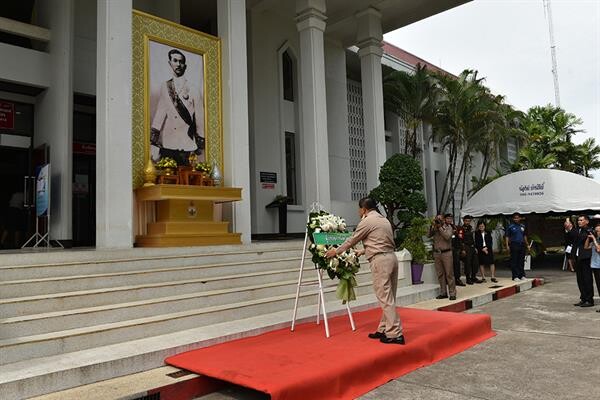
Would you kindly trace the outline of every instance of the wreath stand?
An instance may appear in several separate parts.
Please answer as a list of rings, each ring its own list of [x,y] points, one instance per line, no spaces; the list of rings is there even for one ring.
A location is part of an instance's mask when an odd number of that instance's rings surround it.
[[[317,292],[317,316],[316,323],[320,324],[321,309],[322,311],[326,337],[329,338],[330,334],[325,304],[324,289],[326,287],[332,287],[337,285],[331,285],[323,286],[322,271],[315,264],[315,271],[317,276],[317,280],[303,281],[304,263],[308,242],[308,227],[306,227],[303,249],[300,264],[299,274],[292,318],[291,327],[291,331],[294,331],[297,314],[298,305],[301,287],[308,286],[313,286]],[[312,203],[307,220],[307,226],[310,221],[310,215],[311,213],[323,211],[323,207],[318,203]],[[352,330],[356,331],[354,320],[349,305],[349,301],[346,302],[346,307]]]

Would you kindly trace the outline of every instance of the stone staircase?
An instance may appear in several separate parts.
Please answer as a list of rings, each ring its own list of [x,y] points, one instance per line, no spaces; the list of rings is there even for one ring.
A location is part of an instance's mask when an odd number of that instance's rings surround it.
[[[113,251],[82,251],[0,255],[0,399],[25,398],[158,367],[167,355],[289,325],[298,276],[302,247],[302,241],[251,244],[247,246],[227,246],[200,248],[158,249],[136,249]],[[352,306],[365,308],[374,304],[369,269],[365,266],[357,277],[359,298]],[[406,288],[404,304],[433,297],[437,290],[434,285],[421,285],[418,289]],[[315,313],[316,299],[314,293],[302,291],[299,316],[302,320]],[[327,307],[333,315],[345,311],[335,298],[335,286],[326,288]],[[315,278],[309,260],[306,278]],[[406,279],[400,279],[399,286],[406,286]]]

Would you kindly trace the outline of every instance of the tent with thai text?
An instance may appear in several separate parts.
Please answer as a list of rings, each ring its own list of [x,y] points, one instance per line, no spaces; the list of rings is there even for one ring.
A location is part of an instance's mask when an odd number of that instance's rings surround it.
[[[471,215],[475,217],[499,215],[510,215],[516,211],[522,214],[539,213],[557,213],[580,212],[595,213],[600,211],[600,182],[580,175],[564,171],[551,169],[534,169],[512,173],[501,177],[488,184],[471,197],[461,211],[461,215]]]

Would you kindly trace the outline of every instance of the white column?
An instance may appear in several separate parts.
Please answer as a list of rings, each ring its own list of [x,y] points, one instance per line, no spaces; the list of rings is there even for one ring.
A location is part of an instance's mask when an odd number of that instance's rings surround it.
[[[251,239],[250,175],[249,144],[248,91],[247,63],[246,18],[246,0],[222,0],[217,2],[218,12],[218,25],[219,35],[222,41],[223,127],[224,153],[224,177],[226,186],[241,187],[243,200],[224,207],[224,218],[232,222],[232,228],[235,232],[242,233],[242,243],[250,243]]]
[[[300,83],[300,122],[301,136],[303,140],[303,166],[305,173],[304,198],[305,206],[309,207],[312,202],[318,202],[328,210],[331,208],[328,143],[327,130],[327,112],[325,82],[325,66],[323,33],[326,27],[325,0],[297,0],[296,5],[297,16],[296,20],[299,33],[300,49],[299,71]]]
[[[132,0],[97,0],[97,67],[96,82],[97,96],[96,201],[96,248],[131,248],[133,243],[132,230],[132,181],[131,106],[132,86],[131,71],[132,57]]]
[[[49,145],[51,169],[51,206],[50,210],[51,226],[50,238],[67,242],[72,239],[72,149],[73,91],[74,0],[67,0],[59,2],[40,2],[37,17],[39,24],[50,27],[51,39],[48,46],[49,62],[44,67],[48,72],[50,87],[36,98],[35,127],[34,146],[45,144]]]
[[[379,170],[386,160],[386,147],[385,142],[382,73],[381,58],[383,53],[382,42],[381,13],[372,7],[357,13],[357,45],[359,49],[358,55],[361,61],[361,73],[363,105],[365,136],[365,146],[367,166],[367,187],[369,191],[379,184],[378,178]]]

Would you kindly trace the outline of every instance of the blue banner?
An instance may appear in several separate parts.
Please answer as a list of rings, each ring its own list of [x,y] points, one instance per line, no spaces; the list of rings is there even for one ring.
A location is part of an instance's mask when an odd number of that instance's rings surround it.
[[[49,203],[50,187],[49,183],[50,163],[40,167],[36,175],[36,215],[38,217],[47,215],[48,211]]]

